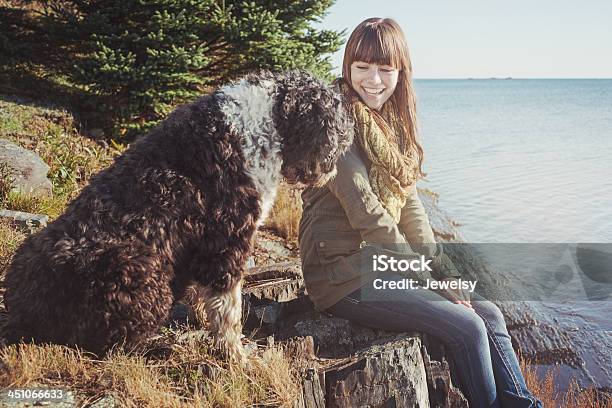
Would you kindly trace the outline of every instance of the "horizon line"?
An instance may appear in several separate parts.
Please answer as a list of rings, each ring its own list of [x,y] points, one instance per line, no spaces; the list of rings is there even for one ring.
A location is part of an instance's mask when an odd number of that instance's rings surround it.
[[[413,77],[414,80],[520,80],[543,79],[555,79],[553,80],[562,79],[590,80],[608,80],[612,79],[612,77],[524,77],[502,76],[489,76],[485,77]]]

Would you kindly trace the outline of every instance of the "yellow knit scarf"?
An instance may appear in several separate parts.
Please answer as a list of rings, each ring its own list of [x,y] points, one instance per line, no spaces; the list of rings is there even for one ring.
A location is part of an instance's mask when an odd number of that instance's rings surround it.
[[[377,121],[374,117],[375,113],[359,99],[353,91],[349,89],[345,82],[341,82],[341,86],[345,94],[349,98],[353,116],[355,120],[355,139],[371,165],[368,176],[371,187],[383,206],[395,221],[399,222],[402,208],[404,207],[409,191],[419,178],[419,167],[417,155],[414,149],[410,148],[404,153],[400,152],[399,144],[406,140],[403,129],[389,102],[384,104]],[[389,139],[386,135],[392,135]]]

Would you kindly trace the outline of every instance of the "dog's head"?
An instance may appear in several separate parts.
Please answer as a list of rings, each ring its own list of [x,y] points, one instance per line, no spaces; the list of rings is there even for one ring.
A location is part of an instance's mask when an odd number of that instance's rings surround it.
[[[336,162],[339,156],[346,151],[353,141],[353,122],[346,108],[340,91],[322,82],[308,73],[297,71],[293,71],[283,75],[279,82],[278,99],[274,108],[275,124],[281,138],[283,163],[280,171],[289,184],[301,183],[306,185],[323,186],[336,175]]]

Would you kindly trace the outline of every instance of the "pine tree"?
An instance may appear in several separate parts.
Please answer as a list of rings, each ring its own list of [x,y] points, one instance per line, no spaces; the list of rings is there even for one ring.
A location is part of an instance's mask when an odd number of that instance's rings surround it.
[[[307,69],[322,77],[329,78],[331,67],[329,55],[340,47],[344,33],[312,28],[332,4],[333,0],[252,1],[248,2],[208,0],[120,0],[74,1],[44,1],[55,17],[53,30],[63,42],[73,44],[67,58],[74,58],[74,70],[68,75],[89,94],[89,109],[105,124],[111,123],[117,133],[129,136],[155,124],[176,105],[191,99],[205,90],[255,69],[279,70],[293,68]]]

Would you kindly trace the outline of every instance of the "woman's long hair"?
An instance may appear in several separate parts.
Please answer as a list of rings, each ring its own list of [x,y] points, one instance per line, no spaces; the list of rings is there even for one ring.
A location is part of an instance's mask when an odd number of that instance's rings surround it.
[[[382,65],[389,65],[399,70],[398,81],[395,91],[386,103],[391,102],[394,110],[404,128],[404,135],[400,135],[400,148],[403,153],[412,148],[417,154],[420,175],[424,176],[422,165],[424,154],[418,135],[416,109],[416,97],[412,82],[412,68],[406,38],[400,27],[392,18],[369,18],[358,25],[351,34],[347,43],[344,54],[342,76],[352,90],[351,66],[354,61],[360,61]],[[377,122],[383,119],[377,112],[373,111]]]

